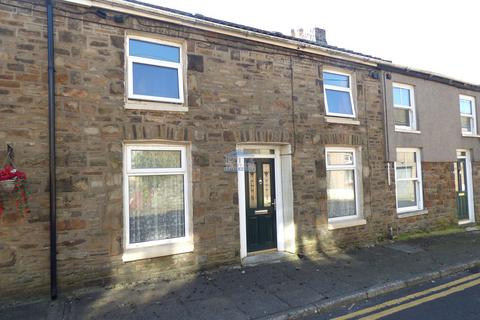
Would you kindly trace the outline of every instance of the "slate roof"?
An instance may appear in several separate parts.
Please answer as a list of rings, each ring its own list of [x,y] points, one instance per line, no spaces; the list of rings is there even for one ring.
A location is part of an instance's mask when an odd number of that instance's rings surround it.
[[[145,6],[176,14],[181,15],[187,17],[215,23],[226,26],[248,31],[266,35],[282,39],[294,41],[337,51],[377,60],[388,62],[392,61],[369,55],[365,54],[343,48],[330,45],[319,44],[314,41],[298,38],[291,36],[285,35],[279,32],[268,31],[261,29],[240,24],[209,17],[199,14],[194,14],[183,11],[165,7],[144,2],[136,0],[124,0],[127,2]]]

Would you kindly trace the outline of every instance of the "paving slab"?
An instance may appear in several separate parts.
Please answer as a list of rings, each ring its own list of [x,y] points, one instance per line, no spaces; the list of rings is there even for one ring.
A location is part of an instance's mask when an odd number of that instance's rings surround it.
[[[74,292],[54,302],[44,301],[20,305],[16,307],[0,307],[0,319],[65,319],[69,320],[82,319],[212,319],[287,319],[332,306],[343,302],[377,295],[456,272],[480,263],[480,233],[475,231],[392,243],[385,243],[372,247],[351,250],[338,254],[320,253],[313,258],[309,257],[247,267],[216,270],[186,276],[173,281],[158,279],[118,288],[94,288],[89,291]]]

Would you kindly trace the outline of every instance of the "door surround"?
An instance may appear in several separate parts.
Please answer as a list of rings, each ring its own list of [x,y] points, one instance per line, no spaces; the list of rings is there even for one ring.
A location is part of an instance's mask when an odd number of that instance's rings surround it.
[[[466,172],[467,192],[468,202],[469,220],[460,220],[458,224],[473,223],[475,222],[474,201],[473,186],[472,164],[471,161],[471,151],[464,149],[456,149],[457,154],[457,159],[466,159]],[[465,156],[458,155],[461,152],[465,152]],[[456,175],[454,179],[457,179]]]
[[[252,144],[246,143],[244,144],[238,144],[236,149],[238,154],[237,163],[238,168],[244,168],[244,158],[273,158],[275,167],[275,183],[276,211],[276,221],[277,251],[285,251],[295,253],[295,230],[293,218],[293,193],[292,180],[291,149],[289,144]],[[245,178],[243,170],[237,170],[238,180],[239,215],[240,239],[240,258],[244,260],[249,254],[247,250],[246,206]],[[273,150],[274,154],[261,154],[261,150]],[[244,150],[248,150],[248,153]]]

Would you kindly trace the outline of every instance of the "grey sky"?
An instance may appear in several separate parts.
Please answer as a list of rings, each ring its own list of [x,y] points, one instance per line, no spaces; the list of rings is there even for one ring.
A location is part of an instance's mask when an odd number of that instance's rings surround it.
[[[480,2],[472,0],[438,1],[404,0],[400,1],[378,0],[366,0],[362,1],[348,0],[309,1],[305,0],[288,1],[261,1],[245,0],[241,1],[209,0],[198,1],[186,0],[142,0],[168,7],[248,25],[272,31],[279,31],[288,35],[291,28],[308,27],[317,26],[326,29],[328,42],[333,45],[388,59],[395,63],[439,73],[471,83],[480,84]]]

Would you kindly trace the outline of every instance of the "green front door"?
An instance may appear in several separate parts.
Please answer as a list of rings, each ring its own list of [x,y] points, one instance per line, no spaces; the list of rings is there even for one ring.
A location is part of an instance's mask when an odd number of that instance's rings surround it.
[[[249,170],[245,171],[246,209],[247,247],[247,251],[250,252],[274,248],[276,248],[276,222],[275,199],[274,159],[269,159],[251,158],[244,161],[249,164],[248,166]]]
[[[467,182],[466,159],[464,158],[458,158],[456,166],[456,184],[455,182],[456,191],[457,211],[459,220],[469,220],[468,203],[468,196],[467,192],[468,188]]]

